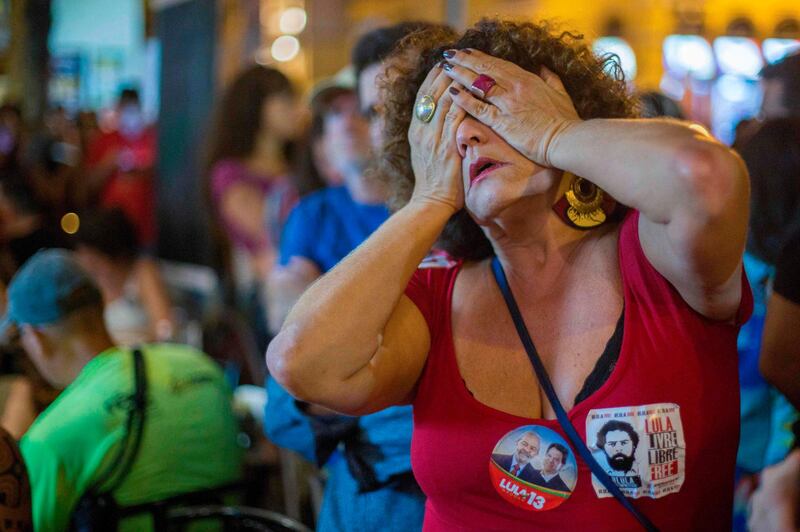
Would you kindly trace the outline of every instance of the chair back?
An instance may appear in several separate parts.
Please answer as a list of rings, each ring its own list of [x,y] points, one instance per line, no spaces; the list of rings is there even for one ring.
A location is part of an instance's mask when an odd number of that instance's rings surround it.
[[[205,266],[163,260],[159,260],[159,269],[173,305],[173,312],[177,322],[174,341],[187,344],[202,350],[203,346],[203,326],[223,307],[221,288],[218,277],[212,269]]]
[[[297,521],[275,512],[253,508],[236,506],[199,505],[173,508],[168,514],[166,520],[166,529],[154,532],[184,532],[191,524],[201,522],[207,523],[216,522],[222,525],[223,532],[313,532],[309,528]]]

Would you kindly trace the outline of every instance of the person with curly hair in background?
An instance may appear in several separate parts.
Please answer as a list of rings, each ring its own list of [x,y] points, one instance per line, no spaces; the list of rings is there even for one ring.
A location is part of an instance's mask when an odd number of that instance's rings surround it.
[[[748,177],[737,156],[700,128],[676,121],[636,120],[623,81],[605,74],[606,60],[596,57],[581,39],[541,24],[483,20],[452,43],[417,34],[405,42],[415,53],[398,52],[386,75],[384,171],[395,193],[395,213],[375,234],[304,293],[266,353],[272,375],[297,397],[344,413],[363,414],[404,402],[414,405],[412,465],[427,498],[424,530],[639,530],[729,529],[738,424],[736,334],[752,303],[741,265],[747,225]],[[581,451],[574,469],[575,489],[561,498],[502,475],[491,461],[492,452],[509,434],[529,428]],[[617,417],[632,425],[641,438],[634,457],[642,481],[623,490],[591,464],[598,423]],[[453,259],[421,262],[438,239]]]

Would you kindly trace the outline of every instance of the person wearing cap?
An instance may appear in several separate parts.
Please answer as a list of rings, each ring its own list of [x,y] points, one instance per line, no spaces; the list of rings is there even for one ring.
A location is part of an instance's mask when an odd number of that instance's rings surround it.
[[[422,27],[425,23],[403,23],[368,33],[354,46],[353,57],[358,94],[353,89],[336,82],[317,91],[312,101],[312,137],[316,138],[319,166],[329,183],[341,179],[342,185],[328,187],[304,197],[290,214],[281,238],[279,264],[270,277],[270,314],[278,319],[272,324],[275,334],[294,303],[311,283],[334,266],[378,228],[388,217],[383,187],[368,170],[374,151],[380,144],[380,118],[373,112],[378,106],[377,78],[382,70],[381,62],[403,37]],[[411,409],[407,406],[394,407],[362,417],[341,416],[321,408],[297,402],[271,378],[267,382],[269,400],[266,407],[265,426],[269,438],[278,445],[297,451],[312,462],[327,468],[328,478],[317,527],[321,531],[360,530],[407,531],[421,529],[425,499],[411,471],[410,448],[412,425]]]
[[[76,506],[86,493],[101,493],[115,485],[110,495],[121,508],[148,503],[229,484],[240,477],[241,453],[236,440],[238,432],[230,402],[231,397],[220,370],[209,357],[185,345],[151,344],[139,347],[143,369],[135,379],[133,350],[115,346],[104,324],[102,298],[98,289],[68,250],[49,249],[40,251],[23,264],[8,286],[6,312],[2,324],[4,329],[13,324],[19,329],[23,348],[46,380],[63,391],[56,401],[40,415],[22,439],[20,447],[29,471],[35,531],[67,530]],[[146,390],[141,410],[141,429],[133,436],[129,420],[138,390]],[[120,530],[149,530],[147,515],[122,520]],[[127,468],[121,472],[120,448],[141,437]]]

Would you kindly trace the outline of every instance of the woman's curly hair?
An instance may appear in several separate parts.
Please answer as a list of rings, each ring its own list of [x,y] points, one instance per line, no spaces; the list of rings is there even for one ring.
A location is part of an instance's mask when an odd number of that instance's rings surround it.
[[[637,115],[635,102],[629,94],[616,56],[596,57],[580,35],[567,32],[556,33],[553,25],[547,22],[538,23],[483,19],[455,40],[439,31],[421,31],[411,34],[402,41],[388,60],[385,73],[381,80],[385,124],[384,139],[378,175],[385,180],[390,194],[390,206],[397,210],[409,201],[414,187],[414,176],[411,164],[408,131],[418,90],[428,73],[441,59],[444,50],[471,48],[511,62],[530,72],[538,74],[543,65],[558,75],[572,99],[578,114],[583,119],[632,117]],[[493,255],[491,246],[481,230],[464,209],[451,218],[440,237],[439,246],[455,258],[478,260]]]

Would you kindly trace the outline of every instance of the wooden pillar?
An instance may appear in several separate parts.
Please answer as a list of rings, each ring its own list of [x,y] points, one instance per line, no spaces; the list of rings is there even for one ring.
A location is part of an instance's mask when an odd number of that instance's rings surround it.
[[[209,217],[204,185],[206,178],[202,163],[215,89],[216,0],[188,0],[179,2],[172,0],[155,7],[155,30],[162,47],[159,125],[157,203],[159,230],[158,252],[160,257],[179,261],[208,264],[211,260]]]
[[[10,78],[8,100],[20,102],[25,122],[34,127],[40,124],[47,105],[47,90],[49,61],[48,40],[51,24],[51,0],[13,0],[12,5],[12,44],[9,74]]]

